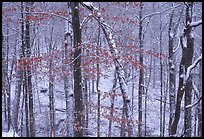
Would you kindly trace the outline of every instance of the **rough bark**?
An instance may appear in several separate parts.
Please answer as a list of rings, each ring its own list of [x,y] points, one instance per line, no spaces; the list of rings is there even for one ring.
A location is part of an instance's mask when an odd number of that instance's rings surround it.
[[[188,83],[184,84],[184,77],[186,73],[188,67],[191,65],[193,56],[194,48],[194,39],[191,35],[191,31],[192,29],[190,25],[189,27],[189,23],[191,23],[192,19],[192,10],[193,4],[194,3],[190,2],[186,5],[186,27],[184,28],[184,32],[180,38],[180,42],[182,49],[182,57],[179,70],[179,85],[177,95],[176,105],[175,114],[173,122],[171,126],[171,131],[172,135],[176,134],[177,128],[178,123],[180,118],[180,108],[183,95],[185,91],[185,96],[184,105],[186,106],[190,104],[191,104],[192,83],[191,79],[186,82]],[[188,137],[191,136],[191,107],[187,107],[189,108],[185,108],[184,117],[184,136]],[[187,44],[185,44],[184,39],[187,39]]]

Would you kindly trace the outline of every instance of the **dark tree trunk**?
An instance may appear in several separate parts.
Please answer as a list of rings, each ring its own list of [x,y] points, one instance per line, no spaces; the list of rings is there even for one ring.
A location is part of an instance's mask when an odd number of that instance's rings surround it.
[[[97,70],[97,74],[96,87],[97,92],[98,96],[98,101],[97,99],[98,103],[97,116],[97,136],[100,137],[100,95],[101,93],[99,88],[100,76],[100,66],[98,61],[96,65]],[[97,46],[100,47],[100,25],[99,27],[98,39]],[[99,55],[99,52],[97,48],[96,53],[96,55]]]
[[[187,24],[191,23],[192,19],[192,11],[193,3],[189,2],[186,6],[186,28],[184,29],[184,33],[180,38],[180,42],[182,49],[182,57],[180,65],[179,74],[179,85],[177,95],[176,108],[175,113],[174,120],[171,126],[171,131],[172,135],[176,134],[177,128],[178,123],[180,118],[180,109],[181,103],[183,96],[185,90],[185,96],[184,105],[186,106],[190,104],[191,104],[192,83],[191,79],[186,82],[188,83],[184,84],[184,77],[186,73],[187,68],[191,65],[194,51],[194,39],[191,35],[191,27]],[[191,107],[187,107],[189,108],[185,108],[184,117],[184,136],[188,136],[187,137],[191,136]],[[187,43],[186,45],[183,41],[183,39],[187,39]]]
[[[193,3],[191,2],[189,2],[187,7],[186,10],[186,26],[187,26],[185,34],[186,34],[187,42],[187,47],[186,52],[187,50],[187,56],[185,66],[185,71],[187,71],[187,69],[192,63],[193,56],[194,50],[194,38],[191,36],[192,28],[188,26],[189,25],[187,24],[192,22],[192,15]],[[191,137],[191,130],[192,132],[191,124],[192,118],[191,111],[191,107],[187,108],[186,107],[186,106],[191,104],[192,94],[192,79],[190,76],[190,78],[187,82],[185,86],[185,98],[184,103],[185,107],[184,116],[184,126],[185,136],[187,137]]]
[[[74,55],[74,93],[75,107],[74,115],[75,119],[74,124],[74,136],[77,137],[82,137],[83,135],[83,126],[82,128],[83,122],[83,112],[82,114],[83,109],[82,92],[82,85],[81,66],[81,33],[79,17],[79,3],[77,2],[73,2],[71,3],[72,19],[72,23],[74,39],[74,46],[75,50]]]
[[[32,63],[30,63],[30,65],[27,65],[27,70],[26,68],[27,76],[26,74],[27,82],[27,86],[26,84],[28,96],[29,108],[29,123],[30,137],[34,137],[35,136],[34,121],[34,110],[33,105],[34,107],[33,100],[32,83],[31,79],[32,79],[31,71]],[[31,57],[31,53],[30,38],[30,25],[29,20],[26,20],[26,24],[25,39],[26,53],[27,55],[25,56],[29,59]],[[29,12],[30,6],[33,6],[29,3],[26,3],[26,12]],[[26,17],[30,15],[29,13],[26,13]]]
[[[139,83],[138,98],[138,121],[141,123],[142,123],[142,94],[144,94],[144,73],[142,69],[140,69],[139,74]],[[142,27],[143,29],[142,22],[142,11],[143,7],[141,2],[140,6],[139,15],[140,20],[139,21],[139,38],[140,46],[140,50],[143,51],[142,32]],[[138,137],[141,137],[142,135],[142,125],[143,124],[138,124]],[[140,53],[139,60],[140,64],[143,65],[143,55],[144,54]]]
[[[170,109],[169,124],[169,130],[171,126],[174,114],[173,109],[174,109],[175,99],[175,73],[174,75],[175,68],[173,54],[173,46],[174,48],[173,41],[173,36],[171,35],[173,26],[172,22],[173,18],[174,11],[173,10],[170,16],[170,20],[168,33],[169,39],[169,95]],[[169,131],[169,136],[172,136],[171,130],[170,129]]]

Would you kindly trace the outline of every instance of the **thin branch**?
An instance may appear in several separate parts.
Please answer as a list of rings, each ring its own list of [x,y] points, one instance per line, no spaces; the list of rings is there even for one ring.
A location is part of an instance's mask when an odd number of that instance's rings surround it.
[[[187,68],[186,74],[184,78],[184,85],[186,85],[186,83],[190,76],[190,71],[191,73],[192,69],[194,69],[198,63],[202,60],[202,53],[200,57],[199,55],[199,59],[198,57],[195,62]]]
[[[72,23],[69,19],[63,16],[58,15],[58,14],[46,12],[21,12],[19,13],[24,13],[37,14],[45,14],[58,17],[66,20],[70,23]]]
[[[202,95],[197,101],[192,104],[186,106],[185,108],[191,108],[195,106],[197,104],[202,100]]]
[[[202,20],[199,20],[195,22],[191,22],[189,26],[192,27],[196,27],[202,24]]]
[[[142,21],[148,17],[151,16],[158,14],[160,14],[172,9],[179,7],[179,6],[183,4],[178,4],[178,5],[168,8],[167,9],[160,12],[158,12],[152,13],[147,15],[142,18]]]

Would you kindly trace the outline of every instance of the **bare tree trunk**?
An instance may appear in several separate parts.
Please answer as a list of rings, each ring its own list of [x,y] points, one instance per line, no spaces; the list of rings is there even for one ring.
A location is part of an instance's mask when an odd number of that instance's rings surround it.
[[[51,57],[49,60],[49,100],[50,116],[50,137],[54,137],[55,135],[55,114],[54,99],[54,92],[53,94],[54,84],[53,86],[54,80],[53,65],[53,60]],[[49,47],[49,54],[52,55],[52,49],[53,35],[52,37],[54,29],[53,26],[51,30],[51,35]]]
[[[114,95],[116,90],[117,80],[116,74],[117,72],[115,68],[114,77],[114,78],[112,90],[113,96],[111,96],[111,105],[110,116],[113,117],[114,104],[115,96],[116,95]],[[109,120],[108,133],[108,137],[111,137],[112,131],[112,121],[113,123],[112,119]]]
[[[26,74],[27,82],[27,86],[26,84],[28,96],[29,108],[29,123],[30,137],[34,137],[35,136],[35,132],[34,125],[35,124],[34,119],[34,110],[33,105],[34,107],[33,100],[32,83],[31,78],[32,80],[31,70],[31,66],[33,65],[27,65],[27,70],[26,68],[27,76]],[[31,53],[30,38],[30,25],[29,20],[26,20],[26,24],[25,39],[26,51],[27,49],[26,53],[26,57],[29,59],[31,57]],[[26,3],[26,8],[25,10],[27,11],[25,12],[29,12],[30,6],[32,6],[32,3],[28,2],[30,3]],[[27,17],[31,14],[27,13],[26,13],[26,17]]]
[[[187,69],[192,63],[193,56],[194,50],[194,39],[191,35],[192,28],[187,26],[189,25],[188,24],[192,22],[192,15],[193,3],[191,2],[189,2],[186,9],[186,27],[187,25],[186,31],[187,45],[187,50],[186,48],[187,56],[185,66],[185,71],[187,71]],[[185,98],[184,103],[185,107],[184,116],[184,124],[185,136],[187,137],[191,137],[191,130],[192,132],[191,123],[192,119],[191,112],[191,107],[187,108],[186,107],[186,106],[191,104],[192,96],[192,79],[190,76],[190,80],[188,80],[185,86]]]
[[[139,83],[138,98],[138,121],[142,123],[142,94],[144,94],[144,72],[141,68],[140,70],[139,77]],[[140,47],[140,51],[143,51],[142,33],[143,28],[142,23],[142,8],[143,10],[142,2],[140,3],[139,18],[139,37]],[[142,124],[138,124],[138,137],[141,137],[142,135]],[[139,61],[142,66],[143,62],[143,55],[144,54],[140,53],[139,60]]]
[[[121,126],[120,137],[125,137],[126,136],[125,131],[126,125],[125,127],[125,122],[123,121],[121,121]],[[123,103],[122,115],[122,119],[126,118],[125,117],[125,107]]]
[[[144,118],[144,125],[145,127],[144,126],[145,130],[145,138],[147,135],[147,120],[146,122],[147,116],[147,100],[149,85],[151,80],[152,68],[152,55],[150,55],[151,59],[150,57],[150,62],[149,75],[147,83],[147,86],[145,94],[145,105]]]
[[[160,57],[160,137],[164,136],[161,134],[163,133],[162,130],[163,129],[162,124],[163,126],[162,121],[163,123],[162,118],[163,118],[162,114],[163,110],[162,111],[163,105],[162,107],[163,99],[163,68],[162,61],[162,57]],[[160,49],[160,54],[162,54],[162,28],[161,13],[160,15],[160,34],[159,39],[160,37],[159,41]]]
[[[198,137],[202,137],[202,101],[200,101],[200,103],[198,105],[198,127],[197,131],[198,133]],[[202,94],[202,63],[201,61],[199,68],[200,68],[199,71],[200,71],[199,73],[200,75],[199,74],[200,79],[199,90],[200,93],[199,96],[203,95]]]
[[[69,94],[72,92],[68,91],[71,89],[70,84],[71,78],[70,74],[68,70],[69,66],[67,63],[68,62],[65,62],[63,65],[64,81],[65,98],[66,100],[66,136],[68,137],[70,133],[69,125],[71,121],[70,118],[71,118],[70,113],[70,108],[69,108],[71,104],[70,103],[69,98]],[[65,43],[63,48],[62,48],[64,52],[63,51],[63,56],[62,56],[64,61],[65,61],[69,61],[68,52],[68,46],[72,46],[72,36],[71,27],[70,23],[66,21],[65,24],[65,30],[64,39]]]
[[[175,64],[173,48],[174,48],[174,40],[179,26],[183,11],[183,7],[180,12],[179,18],[175,27],[173,25],[174,9],[170,15],[170,19],[168,31],[169,41],[169,99],[170,107],[169,124],[169,136],[170,136],[174,135],[172,134],[170,128],[171,130],[171,126],[173,121],[174,116],[174,112],[173,112],[175,108],[175,97],[176,85],[175,68]]]
[[[96,84],[96,88],[98,96],[98,101],[97,99],[98,103],[97,116],[97,137],[100,137],[100,95],[101,93],[99,88],[100,74],[100,66],[98,61],[96,65],[97,71],[97,75]],[[98,39],[97,46],[100,47],[100,42],[101,44],[100,39],[100,27],[99,25]],[[99,54],[98,49],[97,48],[96,53],[98,56]]]
[[[3,103],[3,108],[4,118],[6,122],[7,120],[7,115],[6,110],[7,112],[7,108],[6,104],[7,105],[6,101],[7,95],[7,75],[8,71],[7,64],[5,63],[9,62],[7,60],[7,55],[6,57],[7,53],[7,48],[8,50],[7,43],[5,46],[4,40],[5,36],[4,38],[3,33],[2,31],[2,64],[3,62],[2,67],[2,87]],[[8,35],[8,31],[7,34],[5,35]],[[8,43],[8,41],[5,42]]]
[[[83,135],[83,109],[82,90],[82,84],[81,65],[81,47],[80,49],[81,43],[81,33],[79,17],[79,3],[77,2],[73,2],[71,3],[72,19],[72,23],[74,39],[74,46],[75,50],[74,55],[74,92],[75,105],[75,109],[74,116],[75,114],[74,129],[74,136],[77,137],[82,137]]]
[[[184,29],[184,33],[180,38],[180,42],[182,49],[182,57],[180,65],[179,74],[179,85],[177,95],[176,108],[175,113],[174,120],[171,126],[171,133],[172,135],[176,134],[177,128],[178,123],[180,118],[180,109],[182,98],[185,90],[185,98],[184,105],[186,106],[190,104],[191,104],[191,97],[192,87],[192,83],[191,79],[186,82],[186,84],[184,84],[184,77],[186,73],[187,68],[191,65],[193,56],[194,48],[194,39],[191,35],[191,33],[192,27],[188,25],[192,20],[192,10],[193,4],[192,2],[188,2],[186,6],[186,28]],[[184,119],[184,136],[188,137],[191,136],[191,107],[186,108],[185,106]],[[187,43],[186,45],[183,41],[183,39],[187,39]]]
[[[172,127],[170,127],[171,125],[173,120],[174,114],[173,109],[174,111],[175,97],[175,75],[174,70],[175,68],[173,54],[173,36],[171,35],[173,26],[172,22],[173,18],[174,10],[173,10],[170,16],[170,20],[168,33],[169,39],[169,93],[170,109],[169,124],[169,129]],[[172,136],[171,130],[169,130],[169,136]]]
[[[168,72],[166,72],[167,76],[166,74],[166,81],[164,85],[165,89],[164,87],[165,92],[163,93],[165,93],[164,96],[164,103],[163,116],[163,132],[162,130],[163,133],[162,134],[164,138],[165,134],[166,129],[165,131],[166,121],[166,106],[167,102],[168,88],[169,83]],[[167,66],[167,63],[166,64]]]

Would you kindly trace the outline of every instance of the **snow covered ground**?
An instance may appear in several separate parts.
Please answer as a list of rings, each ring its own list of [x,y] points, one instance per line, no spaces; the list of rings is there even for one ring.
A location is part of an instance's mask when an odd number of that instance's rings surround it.
[[[2,130],[2,137],[19,137],[16,133],[11,130],[8,132],[3,132]]]

